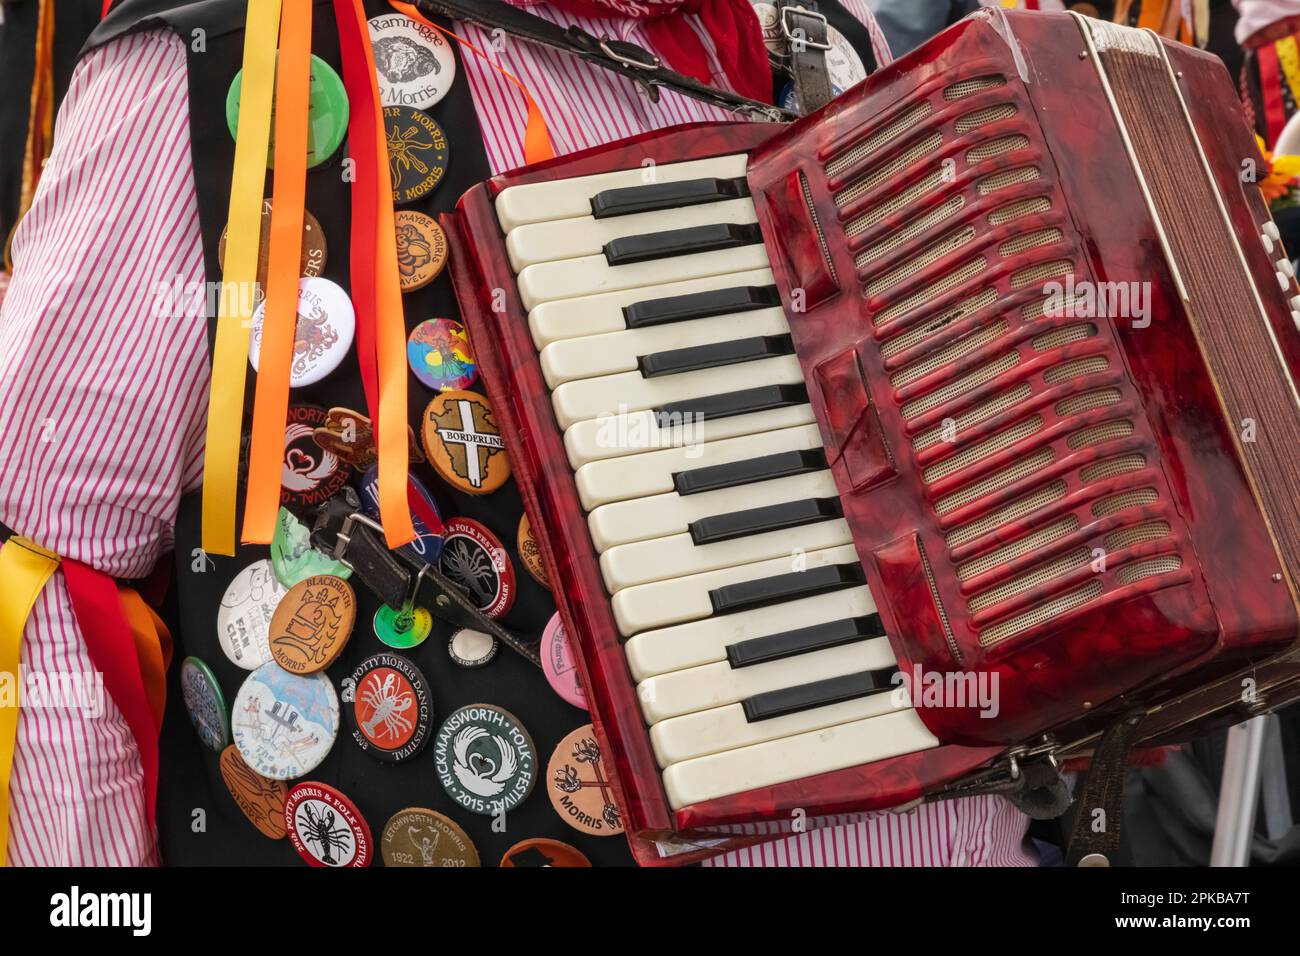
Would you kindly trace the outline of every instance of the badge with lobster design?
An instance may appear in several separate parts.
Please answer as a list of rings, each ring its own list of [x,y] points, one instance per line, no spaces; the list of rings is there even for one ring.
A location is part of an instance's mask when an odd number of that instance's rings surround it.
[[[432,699],[428,683],[415,664],[398,655],[384,652],[372,656],[362,662],[351,675],[352,689],[351,712],[354,741],[367,753],[381,760],[395,762],[405,760],[418,754],[427,743],[432,721]]]
[[[291,842],[301,857],[314,867],[363,867],[369,864],[373,851],[371,834],[367,822],[353,803],[341,792],[323,783],[309,781],[298,783],[288,791],[284,811],[286,828]]]

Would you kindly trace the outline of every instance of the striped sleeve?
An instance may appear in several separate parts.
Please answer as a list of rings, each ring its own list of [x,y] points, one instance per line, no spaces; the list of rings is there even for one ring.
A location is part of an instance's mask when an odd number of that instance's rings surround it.
[[[169,33],[130,36],[94,52],[79,65],[59,115],[54,146],[32,207],[14,235],[14,275],[0,314],[0,421],[5,422],[5,454],[0,459],[0,520],[51,550],[119,577],[142,576],[169,546],[181,489],[197,474],[206,394],[206,327],[202,312],[203,260],[190,148],[185,50]]]
[[[32,207],[14,236],[15,273],[0,311],[0,422],[5,422],[5,452],[0,457],[0,521],[57,553],[83,561],[117,577],[142,576],[170,545],[179,494],[199,476],[207,379],[205,326],[201,304],[177,310],[162,290],[202,289],[203,264],[190,150],[185,49],[170,32],[131,36],[94,51],[79,64],[59,114],[55,143]],[[8,860],[11,865],[144,865],[158,863],[154,825],[146,813],[141,762],[128,725],[96,677],[61,574],[57,572],[38,599],[25,628],[22,649],[23,679],[44,678],[45,686],[79,687],[83,692],[29,700],[20,708],[11,780]]]

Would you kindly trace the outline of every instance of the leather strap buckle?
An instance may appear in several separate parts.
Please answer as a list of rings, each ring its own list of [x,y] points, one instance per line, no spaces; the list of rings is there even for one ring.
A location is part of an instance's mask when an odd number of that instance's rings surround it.
[[[803,25],[791,24],[794,16],[812,21],[820,27],[818,35],[824,38],[828,37],[828,20],[822,12],[811,11],[799,6],[783,6],[781,10],[781,22],[782,34],[796,53],[806,49],[828,51],[832,49],[828,39],[818,40],[812,37],[809,30]]]
[[[609,58],[629,68],[651,71],[661,68],[662,62],[658,56],[636,45],[618,41],[610,37],[602,37],[599,42],[599,49]],[[648,60],[638,60],[635,54],[643,54]],[[615,46],[628,52],[624,54],[614,49]]]

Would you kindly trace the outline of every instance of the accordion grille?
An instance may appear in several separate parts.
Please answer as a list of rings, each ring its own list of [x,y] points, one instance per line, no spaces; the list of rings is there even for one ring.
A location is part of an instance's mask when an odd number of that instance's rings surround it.
[[[1169,523],[1159,515],[1162,494],[1151,480],[1145,435],[1116,341],[1079,291],[1089,278],[1036,121],[1018,83],[1002,76],[963,77],[899,110],[884,125],[842,145],[825,164],[838,217],[826,230],[852,250],[859,290],[892,394],[914,474],[945,546],[927,554],[936,581],[955,581],[965,602],[965,625],[986,646],[1033,633],[1052,621],[1103,600],[1107,590],[1178,569],[1178,556],[1150,552],[1175,548]],[[1108,575],[1096,556],[1141,544],[1142,554]],[[961,616],[950,599],[941,611],[955,628]]]

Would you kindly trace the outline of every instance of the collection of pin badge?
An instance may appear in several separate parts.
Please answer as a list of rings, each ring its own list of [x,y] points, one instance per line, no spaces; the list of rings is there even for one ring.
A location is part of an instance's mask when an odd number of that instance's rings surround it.
[[[230,706],[214,671],[196,656],[185,659],[180,673],[183,699],[200,741],[219,755],[220,774],[237,806],[255,829],[270,839],[286,838],[310,866],[367,866],[376,853],[369,824],[350,797],[324,782],[303,779],[322,764],[341,735],[381,763],[425,760],[448,797],[464,812],[493,816],[519,806],[535,788],[543,758],[522,721],[501,707],[485,703],[456,708],[435,725],[436,701],[424,673],[403,653],[421,646],[433,631],[433,615],[413,602],[398,608],[382,605],[370,622],[376,642],[337,687],[326,672],[361,635],[351,566],[313,547],[308,527],[300,520],[352,484],[368,514],[378,518],[377,453],[371,420],[353,409],[291,402],[286,422],[280,508],[269,556],[240,569],[225,590],[216,619],[220,649],[246,674]],[[413,378],[434,394],[410,438],[410,462],[425,463],[458,493],[486,497],[510,479],[510,467],[489,399],[474,389],[479,374],[465,329],[453,319],[434,316],[415,325],[408,336],[408,361]],[[443,35],[396,12],[370,19],[396,205],[420,202],[440,186],[449,164],[447,135],[428,111],[446,95],[456,76],[457,61]],[[486,525],[467,517],[444,518],[433,493],[412,473],[407,493],[417,537],[404,548],[409,558],[436,566],[493,620],[507,615],[516,600],[516,574],[504,544]],[[356,318],[346,290],[323,276],[328,250],[319,221],[306,212],[290,385],[295,389],[322,381],[341,365],[355,341]],[[559,817],[584,834],[621,833],[591,726],[572,732],[549,758],[546,788]],[[479,866],[479,852],[464,829],[443,813],[415,805],[394,813],[380,832],[380,857],[389,866]],[[403,208],[394,217],[402,292],[423,288],[442,274],[448,255],[446,236],[432,215]],[[340,151],[347,130],[348,102],[340,76],[324,60],[311,57],[309,166],[318,166]],[[556,614],[541,639],[546,678],[562,700],[586,708],[571,654]],[[501,866],[590,866],[582,852],[560,841],[533,837],[509,848]],[[496,658],[500,644],[494,636],[464,627],[451,635],[446,654],[454,666],[482,669]],[[249,362],[256,372],[260,353],[271,204],[264,204],[256,306],[251,320]],[[530,577],[548,587],[541,552],[524,517],[514,543]],[[226,101],[231,136],[237,128],[241,76],[235,75]]]

